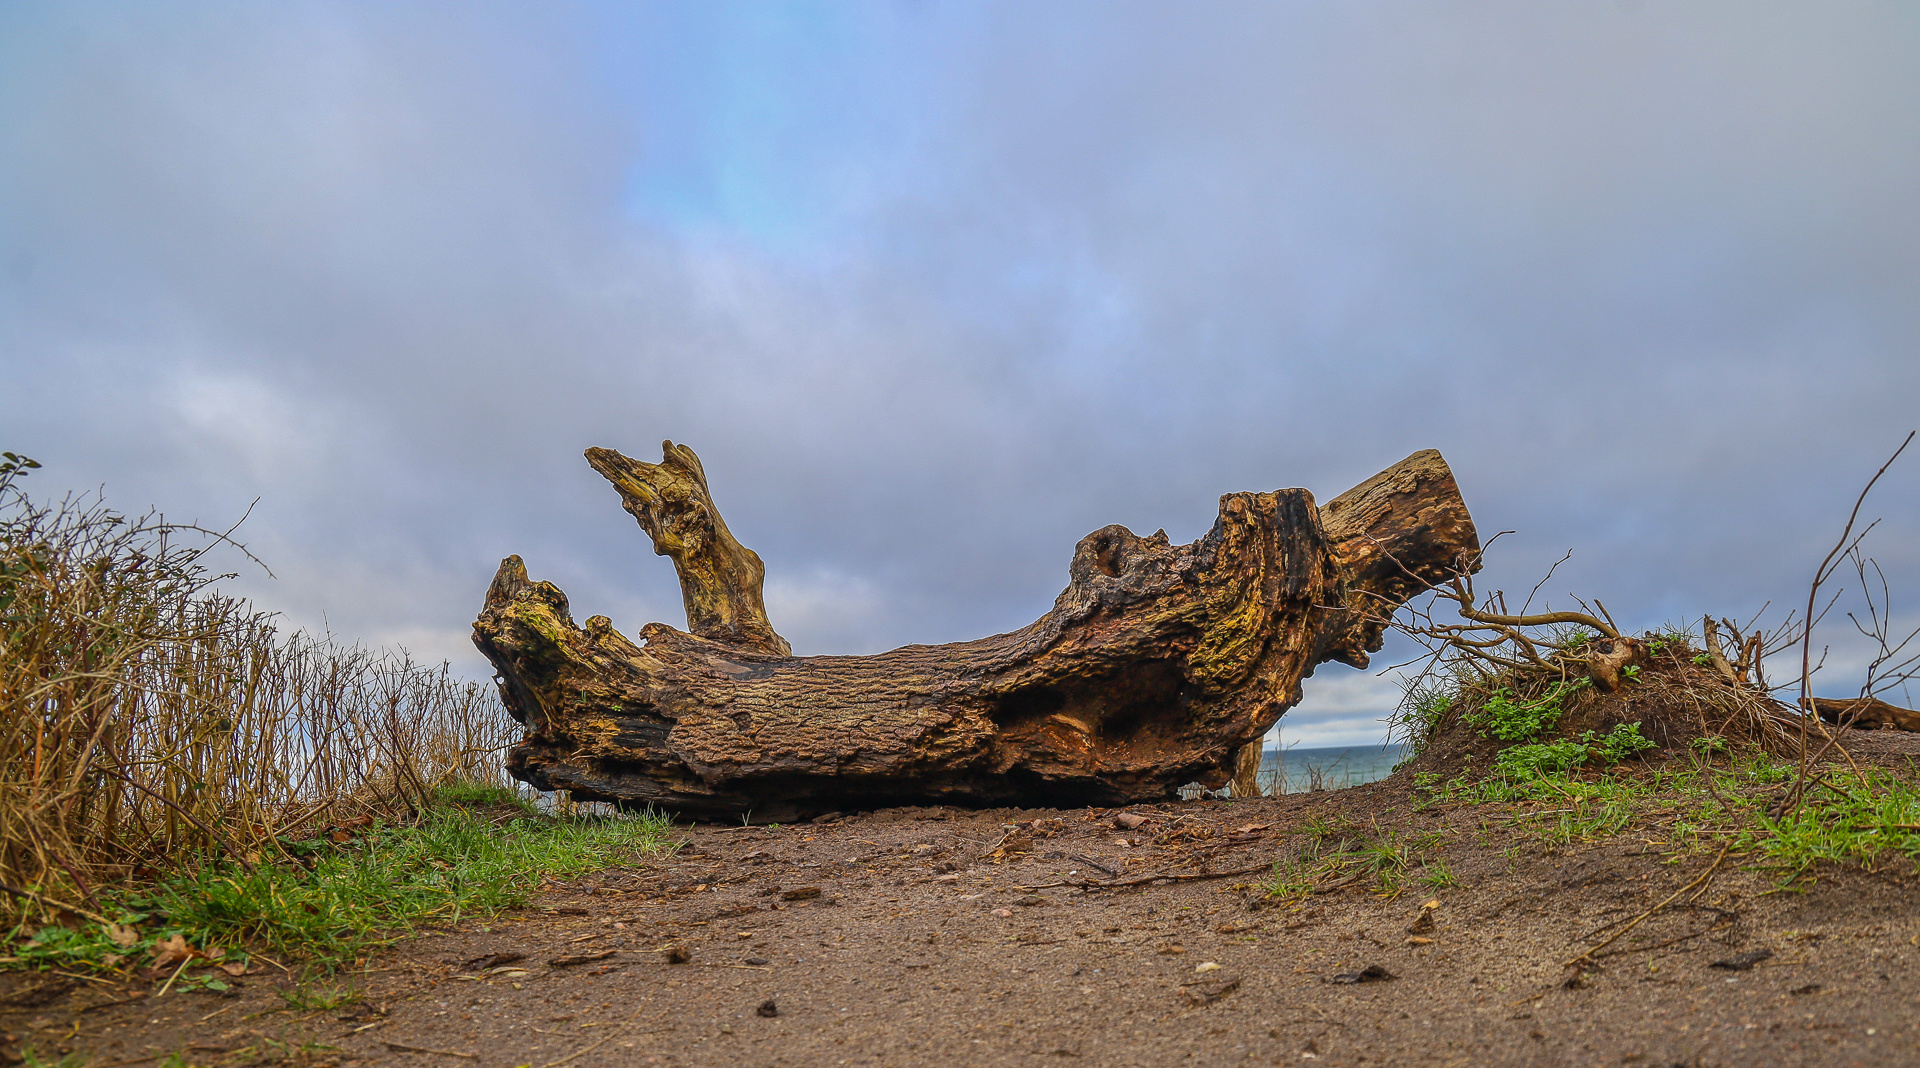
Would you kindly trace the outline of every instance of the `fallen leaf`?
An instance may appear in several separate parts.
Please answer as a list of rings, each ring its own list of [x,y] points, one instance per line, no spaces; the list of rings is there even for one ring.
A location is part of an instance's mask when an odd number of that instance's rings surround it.
[[[206,957],[206,954],[188,945],[183,936],[177,934],[169,938],[156,941],[153,952],[155,966],[166,966],[198,957]]]
[[[108,924],[106,929],[108,936],[112,942],[121,947],[129,947],[135,944],[139,939],[137,931],[132,927],[115,924]]]
[[[1433,940],[1429,938],[1417,936],[1409,936],[1406,941],[1408,945],[1426,945],[1431,944]]]
[[[823,894],[819,886],[807,886],[783,891],[779,896],[782,900],[793,901],[799,901],[817,899]]]

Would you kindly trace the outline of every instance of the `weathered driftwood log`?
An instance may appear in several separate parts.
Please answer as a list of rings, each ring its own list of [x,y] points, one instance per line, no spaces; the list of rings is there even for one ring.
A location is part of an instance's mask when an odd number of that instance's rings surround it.
[[[1382,642],[1382,615],[1478,552],[1478,537],[1446,463],[1431,449],[1415,454],[1318,509],[1306,489],[1227,494],[1211,531],[1187,546],[1110,525],[1080,540],[1070,565],[1070,583],[1045,617],[1015,632],[941,646],[912,645],[872,656],[794,657],[769,623],[761,598],[762,563],[726,531],[693,451],[668,442],[661,465],[642,463],[600,448],[586,454],[680,573],[691,633],[650,622],[636,645],[599,615],[576,627],[559,588],[531,580],[518,556],[502,562],[474,628],[475,643],[495,665],[508,709],[530,732],[509,754],[512,774],[543,789],[568,789],[576,799],[653,804],[691,816],[791,819],[828,811],[911,803],[1066,805],[1162,800],[1190,781],[1215,786],[1246,775],[1262,735],[1300,698],[1301,680],[1328,659],[1363,668]]]
[[[1812,698],[1813,708],[1822,720],[1863,730],[1887,730],[1920,731],[1920,712],[1895,706],[1874,697],[1836,698]]]

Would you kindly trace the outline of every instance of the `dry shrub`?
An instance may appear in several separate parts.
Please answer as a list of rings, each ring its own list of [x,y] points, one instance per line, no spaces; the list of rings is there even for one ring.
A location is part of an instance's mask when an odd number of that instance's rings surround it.
[[[500,752],[517,734],[492,688],[454,678],[447,668],[417,665],[406,654],[372,650],[299,633],[282,637],[270,615],[216,591],[205,555],[225,534],[114,513],[96,498],[67,498],[51,506],[36,505],[17,486],[30,460],[0,456],[0,717],[0,916],[90,903],[100,889],[222,856],[245,866],[278,856],[280,841],[365,814],[401,817],[416,811],[436,785],[456,780],[502,783]]]

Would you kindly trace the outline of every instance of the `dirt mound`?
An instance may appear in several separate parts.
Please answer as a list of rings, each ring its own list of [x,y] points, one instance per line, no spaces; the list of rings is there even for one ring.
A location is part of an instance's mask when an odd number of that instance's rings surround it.
[[[1610,693],[1594,683],[1576,649],[1553,660],[1557,670],[1514,670],[1467,681],[1446,698],[1427,697],[1423,724],[1415,720],[1415,756],[1407,766],[1412,772],[1455,773],[1464,764],[1486,769],[1502,750],[1521,743],[1592,742],[1629,727],[1653,745],[1627,757],[1644,763],[1686,758],[1697,748],[1756,746],[1783,755],[1798,748],[1798,730],[1788,709],[1752,686],[1729,684],[1702,650],[1685,641],[1651,634],[1633,641],[1644,649],[1621,674],[1618,688]]]

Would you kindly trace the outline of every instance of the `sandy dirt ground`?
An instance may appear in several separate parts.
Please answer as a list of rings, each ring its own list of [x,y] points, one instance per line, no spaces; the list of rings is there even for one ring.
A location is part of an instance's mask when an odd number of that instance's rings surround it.
[[[1576,968],[1565,964],[1704,874],[1714,855],[1665,856],[1657,829],[1566,848],[1550,848],[1484,808],[1414,811],[1404,776],[1350,790],[1239,802],[1197,801],[1126,810],[1153,820],[1129,831],[1108,811],[887,810],[819,825],[691,828],[678,855],[550,888],[533,911],[422,932],[343,977],[307,981],[308,1001],[348,988],[359,1000],[297,1012],[278,992],[297,985],[275,969],[245,976],[227,997],[17,975],[0,977],[0,1031],[45,1057],[93,1065],[258,1063],[457,1065],[1233,1065],[1920,1065],[1920,889],[1910,874],[1827,873],[1805,890],[1777,891],[1777,877],[1730,863]],[[1441,859],[1457,882],[1438,891],[1414,882],[1390,897],[1368,878],[1277,907],[1256,907],[1273,858],[1293,855],[1328,826],[1387,827]]]

